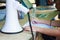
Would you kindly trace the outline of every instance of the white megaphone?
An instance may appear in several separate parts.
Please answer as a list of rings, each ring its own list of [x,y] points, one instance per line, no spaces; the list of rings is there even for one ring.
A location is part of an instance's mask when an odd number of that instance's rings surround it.
[[[26,8],[17,1],[15,0],[6,0],[6,21],[4,25],[1,30],[1,32],[6,33],[18,33],[22,31],[23,29],[19,23],[18,19],[18,15],[17,10],[22,11],[25,13],[26,13],[30,10]]]

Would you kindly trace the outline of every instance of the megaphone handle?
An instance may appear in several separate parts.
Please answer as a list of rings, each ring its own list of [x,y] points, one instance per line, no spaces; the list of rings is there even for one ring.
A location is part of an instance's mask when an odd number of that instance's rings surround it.
[[[31,31],[32,36],[32,40],[34,40],[34,36],[33,32],[31,23],[29,11],[27,14],[28,16],[29,24]]]

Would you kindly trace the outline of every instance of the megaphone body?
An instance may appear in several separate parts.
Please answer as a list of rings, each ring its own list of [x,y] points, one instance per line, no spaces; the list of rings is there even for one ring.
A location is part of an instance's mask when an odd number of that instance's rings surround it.
[[[18,2],[14,0],[6,0],[6,20],[4,25],[1,30],[1,32],[6,33],[17,33],[22,31],[23,29],[20,24],[18,19],[18,15],[17,10],[22,11],[26,13],[30,10],[26,8],[22,5],[18,3],[20,2]],[[26,10],[26,11],[25,12],[25,10]]]

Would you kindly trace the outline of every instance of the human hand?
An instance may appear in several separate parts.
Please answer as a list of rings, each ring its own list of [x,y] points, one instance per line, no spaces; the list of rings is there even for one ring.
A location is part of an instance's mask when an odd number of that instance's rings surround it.
[[[32,18],[31,20],[33,24],[41,24],[45,22],[46,20],[36,18]]]
[[[32,26],[32,30],[35,32],[36,32],[40,29],[38,27]],[[30,27],[28,26],[27,26],[23,29],[26,31],[31,31]]]
[[[37,18],[32,18],[31,20],[33,24],[38,24],[39,23],[39,19]]]

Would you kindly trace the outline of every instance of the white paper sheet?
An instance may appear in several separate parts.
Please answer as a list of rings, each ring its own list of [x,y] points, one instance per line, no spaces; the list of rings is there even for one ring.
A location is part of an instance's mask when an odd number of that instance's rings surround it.
[[[52,28],[54,27],[49,25],[43,24],[33,24],[31,21],[32,28],[34,26],[42,28]],[[25,23],[25,25],[23,27],[23,28],[27,26],[29,26],[29,22]]]

